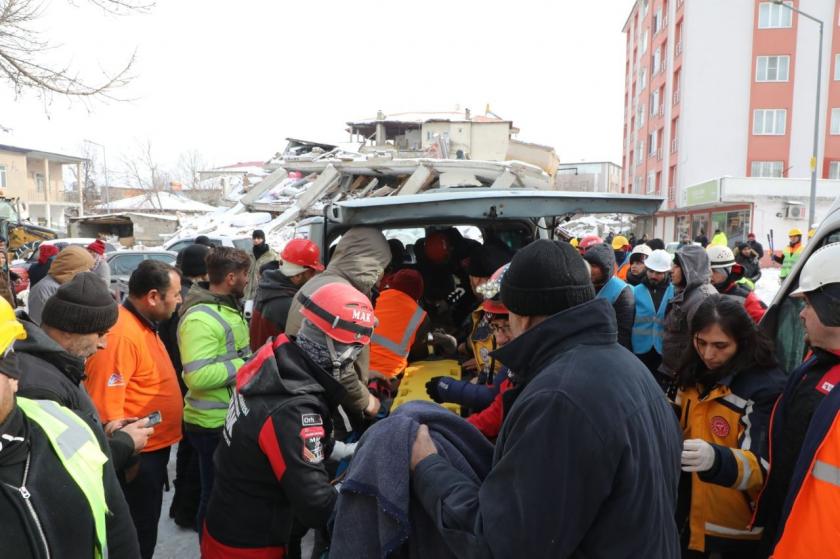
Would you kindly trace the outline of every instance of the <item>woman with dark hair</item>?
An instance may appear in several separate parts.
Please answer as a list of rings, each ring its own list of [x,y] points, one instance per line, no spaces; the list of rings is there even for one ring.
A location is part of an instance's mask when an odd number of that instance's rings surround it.
[[[699,305],[690,323],[690,345],[686,348],[678,374],[679,389],[675,401],[684,435],[682,468],[685,473],[681,479],[677,517],[685,557],[709,557],[713,552],[724,558],[752,557],[761,536],[761,529],[751,527],[752,507],[766,475],[768,446],[767,430],[773,405],[785,384],[785,376],[776,364],[772,342],[758,328],[739,302],[714,294]]]

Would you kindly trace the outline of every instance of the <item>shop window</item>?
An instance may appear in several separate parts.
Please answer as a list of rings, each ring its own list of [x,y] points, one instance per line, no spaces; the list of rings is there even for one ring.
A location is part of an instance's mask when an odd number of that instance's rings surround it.
[[[691,229],[693,237],[696,238],[699,236],[703,235],[707,237],[711,237],[708,224],[708,214],[696,214],[692,216],[692,225]]]
[[[759,5],[759,14],[758,29],[787,28],[792,27],[792,11],[785,6],[780,5],[773,2],[761,2]],[[792,5],[792,2],[784,2],[785,4]]]
[[[786,109],[758,109],[754,111],[753,135],[784,135],[786,130]]]
[[[751,170],[750,177],[777,178],[783,176],[783,172],[784,162],[780,161],[753,161],[751,164]]]
[[[758,56],[756,67],[756,82],[783,82],[788,81],[789,73],[789,66],[790,56]]]

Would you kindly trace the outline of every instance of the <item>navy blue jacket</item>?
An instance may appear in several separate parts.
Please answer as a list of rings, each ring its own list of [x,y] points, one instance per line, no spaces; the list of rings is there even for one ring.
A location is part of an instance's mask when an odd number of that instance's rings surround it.
[[[418,464],[412,477],[415,494],[437,525],[452,553],[463,558],[504,557],[555,558],[570,557],[615,558],[643,557],[676,558],[680,555],[675,513],[682,441],[676,416],[647,369],[633,354],[618,344],[616,318],[609,301],[596,299],[554,315],[494,353],[515,373],[516,386],[503,394],[505,417],[495,448],[491,471],[479,485],[437,455],[429,456]]]

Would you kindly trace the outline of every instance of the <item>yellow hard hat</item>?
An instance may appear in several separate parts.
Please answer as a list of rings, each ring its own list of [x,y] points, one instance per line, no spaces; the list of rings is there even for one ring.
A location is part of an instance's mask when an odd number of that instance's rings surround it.
[[[569,242],[571,246],[577,248],[579,244],[579,242],[577,238],[572,238]]]
[[[802,231],[797,228],[793,228],[789,231],[788,235],[789,237],[796,236],[802,236]]]
[[[813,228],[811,228],[808,233],[808,239],[809,239],[813,238],[816,232],[817,231]]]
[[[613,250],[619,250],[630,244],[627,238],[621,235],[618,235],[613,238],[612,242],[612,246]]]
[[[15,340],[26,339],[26,332],[22,324],[18,320],[10,303],[0,296],[0,355],[5,354],[7,350],[11,347]]]

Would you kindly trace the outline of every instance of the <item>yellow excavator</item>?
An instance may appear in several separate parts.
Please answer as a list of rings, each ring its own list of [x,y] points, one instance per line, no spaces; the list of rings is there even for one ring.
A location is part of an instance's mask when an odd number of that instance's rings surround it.
[[[9,273],[9,265],[12,259],[19,257],[28,247],[34,247],[35,243],[40,241],[58,238],[58,233],[50,229],[22,221],[18,210],[19,198],[10,198],[0,195],[0,250],[4,257],[0,266],[0,297],[6,298],[14,306],[14,297],[17,291],[17,284],[13,285]]]

